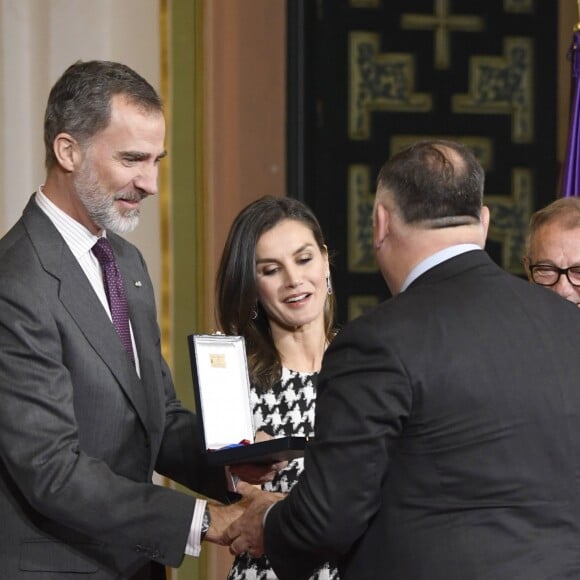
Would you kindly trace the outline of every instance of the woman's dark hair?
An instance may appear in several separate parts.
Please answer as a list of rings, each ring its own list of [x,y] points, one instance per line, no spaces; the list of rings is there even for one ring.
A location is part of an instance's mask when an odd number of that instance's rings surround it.
[[[257,299],[256,266],[256,246],[261,235],[286,219],[298,221],[310,229],[318,246],[322,252],[326,252],[322,231],[318,221],[312,211],[303,203],[293,198],[265,196],[250,204],[239,213],[232,225],[222,255],[216,279],[216,317],[221,331],[228,335],[242,335],[245,340],[250,378],[253,383],[263,388],[268,388],[280,379],[282,366],[280,356],[273,342],[267,317]],[[334,318],[335,302],[333,294],[329,294],[325,303],[325,332],[329,341],[334,334]],[[258,315],[253,318],[255,310]]]

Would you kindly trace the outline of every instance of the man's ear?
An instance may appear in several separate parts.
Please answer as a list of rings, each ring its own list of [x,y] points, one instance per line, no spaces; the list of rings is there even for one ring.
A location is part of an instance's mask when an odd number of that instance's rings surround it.
[[[387,208],[379,202],[376,202],[373,214],[373,228],[374,232],[373,239],[375,251],[376,250],[380,249],[385,239],[389,235],[390,221],[390,214]]]
[[[58,163],[65,171],[70,172],[75,170],[80,162],[81,154],[78,142],[69,133],[60,133],[55,138],[53,142],[53,150]]]
[[[480,217],[480,221],[482,226],[483,231],[484,243],[487,235],[490,223],[490,209],[486,206],[482,206]]]

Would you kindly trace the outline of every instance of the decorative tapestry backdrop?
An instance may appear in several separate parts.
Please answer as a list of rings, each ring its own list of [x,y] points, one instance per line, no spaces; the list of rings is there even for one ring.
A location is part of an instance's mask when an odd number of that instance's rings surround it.
[[[437,136],[461,141],[472,148],[486,170],[486,202],[493,216],[486,250],[499,265],[516,274],[523,274],[522,257],[529,214],[556,198],[557,186],[556,145],[556,61],[566,55],[556,55],[557,1],[507,0],[292,0],[288,1],[289,97],[288,109],[289,194],[304,200],[320,219],[333,259],[333,275],[339,306],[339,322],[345,322],[389,295],[373,258],[371,217],[376,175],[383,162],[396,151],[418,139]]]

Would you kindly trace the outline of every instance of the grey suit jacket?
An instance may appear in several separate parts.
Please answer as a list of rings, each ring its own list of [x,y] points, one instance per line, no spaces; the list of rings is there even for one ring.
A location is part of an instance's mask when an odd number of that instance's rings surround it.
[[[342,580],[536,580],[580,578],[580,313],[575,306],[551,292],[503,272],[481,251],[472,251],[449,260],[423,274],[406,291],[343,328],[326,352],[319,380],[316,414],[316,436],[305,456],[305,472],[286,500],[275,505],[266,519],[266,553],[281,580],[304,579],[321,560],[337,560]]]
[[[31,198],[20,220],[0,243],[0,578],[62,578],[64,573],[93,578],[129,578],[150,562],[175,566],[181,562],[195,504],[193,497],[151,484],[153,469],[194,489],[211,494],[211,477],[220,475],[209,470],[199,449],[195,417],[176,400],[170,373],[162,357],[152,286],[142,257],[135,247],[116,235],[109,234],[126,287],[130,316],[140,362],[140,378],[129,360],[108,317],[81,268],[52,223]]]

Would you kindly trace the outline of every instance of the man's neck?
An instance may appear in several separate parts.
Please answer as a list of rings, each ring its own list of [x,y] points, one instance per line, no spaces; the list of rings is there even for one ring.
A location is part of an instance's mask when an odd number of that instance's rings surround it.
[[[406,287],[405,283],[414,269],[436,254],[452,247],[468,244],[483,248],[481,227],[477,225],[468,225],[434,230],[430,229],[423,229],[419,231],[416,227],[413,232],[403,238],[399,249],[393,252],[392,262],[397,266],[388,278],[385,273],[385,279],[392,294],[398,294],[402,288]]]

